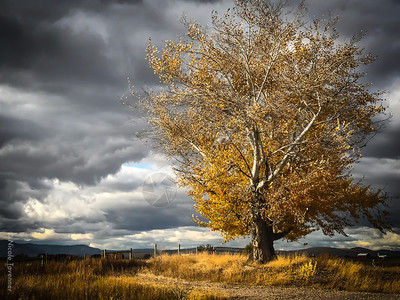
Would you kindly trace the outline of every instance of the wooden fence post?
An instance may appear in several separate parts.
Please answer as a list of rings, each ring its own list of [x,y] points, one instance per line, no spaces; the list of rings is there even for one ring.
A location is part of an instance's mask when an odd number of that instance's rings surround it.
[[[133,259],[133,250],[134,249],[130,248],[129,257],[129,259]]]
[[[106,249],[103,249],[102,252],[102,257],[105,258],[106,258]]]
[[[198,247],[196,247],[196,255],[198,255]]]
[[[178,255],[180,255],[181,250],[181,246],[179,243],[178,245]]]
[[[157,244],[154,244],[154,257],[158,256],[157,255]]]
[[[46,263],[45,257],[44,253],[42,256],[41,254],[41,261],[42,267],[44,267]]]

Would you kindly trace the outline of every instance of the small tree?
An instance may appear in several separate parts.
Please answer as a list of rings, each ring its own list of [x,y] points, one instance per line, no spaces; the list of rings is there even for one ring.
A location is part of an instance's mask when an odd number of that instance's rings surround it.
[[[215,249],[214,248],[211,244],[202,244],[204,245],[199,245],[197,248],[198,252],[203,252],[210,253],[208,254],[214,253]]]
[[[283,238],[295,240],[317,229],[330,236],[336,233],[345,235],[344,228],[365,218],[375,227],[383,232],[389,228],[384,221],[386,213],[382,208],[386,201],[380,191],[374,191],[351,178],[350,168],[360,158],[360,149],[378,126],[372,119],[384,112],[379,93],[370,92],[367,85],[359,83],[364,74],[357,71],[359,66],[371,63],[374,58],[370,55],[363,56],[355,38],[345,42],[339,41],[334,22],[305,22],[303,3],[290,19],[283,5],[261,0],[240,1],[221,18],[215,11],[212,15],[213,26],[209,33],[196,24],[187,24],[189,40],[168,41],[161,53],[151,42],[146,50],[150,65],[166,87],[160,93],[151,93],[141,102],[149,114],[149,119],[164,151],[176,161],[176,171],[180,184],[188,189],[196,204],[197,210],[208,222],[195,218],[198,224],[221,232],[227,240],[250,235],[252,239],[254,260],[263,264],[275,258],[274,241]]]
[[[253,245],[251,242],[249,245],[248,243],[242,251],[241,249],[241,254],[244,254],[242,255],[248,256],[249,260],[252,260],[253,258]]]

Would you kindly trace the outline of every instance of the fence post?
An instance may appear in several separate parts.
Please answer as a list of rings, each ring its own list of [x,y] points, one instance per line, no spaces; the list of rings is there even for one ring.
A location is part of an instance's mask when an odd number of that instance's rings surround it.
[[[154,257],[158,256],[157,255],[157,244],[154,244]]]
[[[45,255],[43,255],[45,254],[41,255],[41,261],[42,267],[44,267],[46,263],[45,259]]]
[[[196,255],[198,255],[198,247],[196,245]]]
[[[130,248],[129,257],[129,259],[133,259],[133,250],[134,249]]]
[[[181,246],[179,243],[178,245],[178,255],[180,255],[181,250]]]
[[[102,257],[105,258],[106,258],[106,249],[103,249],[102,252]]]
[[[84,254],[84,260],[88,259],[87,258],[87,256],[85,252]]]

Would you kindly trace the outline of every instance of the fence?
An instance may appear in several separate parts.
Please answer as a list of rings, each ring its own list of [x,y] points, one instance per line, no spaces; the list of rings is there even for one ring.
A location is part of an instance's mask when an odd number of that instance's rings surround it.
[[[102,258],[122,259],[133,259],[133,250],[131,247],[129,250],[125,250],[117,251],[109,250],[107,251],[106,249],[102,250]]]
[[[131,247],[129,250],[117,250],[119,251],[105,249],[101,250],[101,254],[99,257],[103,258],[116,259],[125,259],[142,258],[146,258],[155,257],[161,254],[178,254],[178,255],[186,253],[198,253],[197,247],[192,249],[181,249],[181,245],[179,243],[177,250],[158,250],[157,245],[158,244],[154,244],[154,250],[144,249],[142,250],[138,249],[134,251]]]
[[[48,255],[46,254],[44,254],[37,257],[27,257],[14,259],[8,262],[13,264],[16,263],[26,263],[31,262],[40,261],[42,267],[43,267],[47,264],[48,260]]]
[[[105,258],[118,259],[148,258],[163,254],[179,254],[177,255],[186,254],[197,254],[201,252],[205,252],[217,254],[227,254],[225,253],[234,254],[239,253],[244,250],[240,248],[224,247],[202,247],[198,247],[186,249],[182,249],[180,244],[178,244],[178,248],[173,250],[159,250],[155,243],[153,250],[147,249],[139,250],[141,249],[133,250],[132,248],[128,250],[122,250],[116,251],[103,249],[101,254],[99,257]]]
[[[197,254],[203,251],[216,254],[227,253],[231,254],[238,253],[243,249],[238,248],[220,247],[212,247],[206,248],[202,247],[198,247],[186,249],[182,249],[180,244],[178,244],[178,248],[173,250],[160,250],[157,248],[157,244],[154,244],[154,250],[146,249],[141,250],[139,249],[135,250],[131,248],[127,250],[120,250],[116,251],[103,249],[100,254],[96,254],[91,256],[92,257],[104,258],[113,259],[123,259],[146,258],[155,257],[162,254],[179,254],[177,255],[186,254]],[[37,257],[27,258],[14,259],[11,263],[18,263],[27,262],[40,261],[42,266],[46,265],[49,261],[66,262],[77,260],[82,258],[76,255],[62,254],[46,254],[41,255]],[[83,259],[86,259],[88,256],[84,253]]]

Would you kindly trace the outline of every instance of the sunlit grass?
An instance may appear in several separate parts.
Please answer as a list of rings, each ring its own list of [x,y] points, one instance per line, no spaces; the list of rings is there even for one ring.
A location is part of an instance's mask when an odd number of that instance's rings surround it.
[[[260,265],[253,263],[249,263],[247,256],[241,255],[220,255],[203,253],[198,255],[184,255],[180,256],[174,255],[170,256],[166,255],[154,258],[149,261],[149,266],[145,269],[153,273],[171,277],[175,277],[188,280],[206,280],[216,282],[224,282],[238,284],[280,285],[285,285],[293,283],[293,277],[299,277],[295,271],[302,265],[311,260],[305,256],[283,256],[265,265]]]
[[[328,288],[352,291],[391,293],[400,293],[400,266],[384,267],[364,265],[358,262],[354,262],[340,258],[330,258],[326,259],[320,258],[316,260],[317,264],[317,272],[315,276],[314,282]]]
[[[92,276],[94,275],[83,276],[80,274],[62,274],[60,275],[24,275],[18,278],[14,284],[12,293],[9,293],[7,299],[107,299],[184,299],[180,297],[187,299],[222,299],[217,293],[198,291],[188,291],[171,286],[142,281],[133,277],[125,276]]]
[[[316,258],[310,258],[304,255],[286,256],[280,256],[275,260],[267,264],[263,265],[248,262],[245,255],[230,255],[198,254],[200,255],[160,256],[150,260],[146,270],[155,274],[179,278],[191,281],[207,281],[249,285],[272,285],[311,286],[332,289],[339,289],[351,291],[390,293],[400,293],[400,267],[381,267],[369,266],[356,262],[339,258],[324,257]]]
[[[345,259],[326,257],[311,258],[304,255],[286,256],[279,256],[276,260],[264,265],[249,262],[245,255],[219,255],[202,253],[198,255],[162,255],[147,261],[133,260],[118,260],[90,259],[82,261],[75,261],[68,263],[52,262],[43,267],[38,263],[27,263],[15,264],[12,273],[12,292],[7,292],[7,271],[4,269],[0,278],[0,283],[3,288],[0,292],[0,299],[224,299],[226,295],[208,288],[201,289],[201,284],[193,288],[191,283],[204,281],[247,286],[253,285],[272,286],[296,286],[364,292],[395,293],[400,293],[400,266],[379,266],[367,265]],[[169,280],[170,277],[185,280],[186,284],[179,285],[176,280]],[[161,275],[168,279],[160,283],[156,275]]]
[[[110,260],[91,259],[83,261],[75,261],[68,263],[52,262],[42,268],[40,263],[16,264],[13,270],[12,292],[6,291],[7,283],[7,272],[2,272],[0,283],[3,288],[0,292],[0,299],[122,299],[182,299],[201,300],[221,299],[225,298],[223,294],[211,291],[204,291],[196,289],[190,290],[173,285],[154,283],[139,279],[133,276],[145,266],[145,262],[133,260]]]

